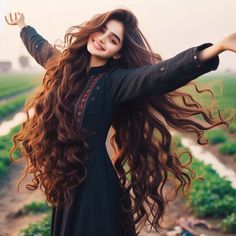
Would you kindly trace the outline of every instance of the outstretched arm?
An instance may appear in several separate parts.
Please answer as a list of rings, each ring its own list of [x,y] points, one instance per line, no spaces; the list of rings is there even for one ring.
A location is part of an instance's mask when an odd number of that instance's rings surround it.
[[[164,93],[170,92],[186,84],[192,80],[206,73],[217,69],[219,64],[219,54],[226,50],[236,52],[236,32],[227,36],[215,44],[209,43],[205,43],[195,47],[190,48],[181,52],[175,56],[169,59],[156,64],[143,66],[143,67],[127,69],[117,69],[112,71],[109,75],[109,81],[111,89],[111,94],[114,107],[115,106],[123,102],[137,98],[141,96],[148,96],[153,95],[157,96]]]
[[[8,19],[5,15],[5,18],[6,22],[10,25],[17,25],[19,26],[21,30],[20,32],[20,36],[27,50],[30,54],[37,62],[39,64],[45,68],[46,70],[48,61],[54,57],[55,55],[61,53],[53,47],[47,40],[37,33],[37,32],[33,27],[28,25],[25,23],[25,19],[23,14],[19,12],[18,12],[14,14],[14,18],[13,19],[13,14],[10,13]]]
[[[170,92],[184,85],[203,74],[213,70],[216,70],[219,64],[219,59],[218,55],[209,58],[205,60],[200,60],[200,52],[214,45],[211,43],[205,43],[198,46],[190,48],[181,52],[172,58],[162,61],[156,64],[151,64],[136,68],[124,69],[117,69],[110,72],[109,77],[110,88],[113,104],[115,106],[123,102],[143,96],[160,95],[164,93]]]
[[[61,53],[57,50],[44,38],[31,26],[27,25],[21,29],[20,36],[27,50],[30,54],[37,62],[39,64],[45,68],[46,70],[47,68],[47,64],[51,58],[52,59],[56,54]]]

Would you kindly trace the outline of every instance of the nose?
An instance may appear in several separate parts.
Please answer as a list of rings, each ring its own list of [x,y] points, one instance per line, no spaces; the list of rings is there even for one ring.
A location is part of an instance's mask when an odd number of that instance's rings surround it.
[[[105,41],[105,35],[103,33],[102,35],[100,35],[96,38],[100,41],[98,42],[101,42],[103,45]]]

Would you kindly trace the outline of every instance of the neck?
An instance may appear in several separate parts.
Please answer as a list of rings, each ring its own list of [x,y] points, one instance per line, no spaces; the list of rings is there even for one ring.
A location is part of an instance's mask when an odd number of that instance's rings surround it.
[[[96,56],[92,55],[91,55],[88,69],[90,69],[92,67],[96,67],[104,65],[107,63],[107,59],[100,58]]]

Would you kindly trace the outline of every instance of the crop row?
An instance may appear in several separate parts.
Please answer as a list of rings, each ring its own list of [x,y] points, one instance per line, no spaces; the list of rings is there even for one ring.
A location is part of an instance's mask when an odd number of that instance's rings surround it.
[[[13,144],[12,138],[13,134],[15,134],[20,128],[20,126],[17,126],[13,128],[9,134],[4,136],[0,136],[0,178],[3,178],[7,173],[7,169],[11,163],[10,157],[9,156],[9,152]],[[13,155],[14,158],[16,158],[20,156],[20,152],[17,150],[16,150]]]
[[[9,89],[8,89],[1,91],[0,92],[0,99],[4,99],[17,94],[30,90],[36,86],[32,85],[30,86],[23,85],[19,85],[21,86],[16,86]]]
[[[29,90],[33,88],[38,84],[39,84],[40,80],[36,75],[32,76],[34,75],[1,75],[0,78],[0,99],[2,99],[15,95],[24,91],[25,91]]]
[[[28,94],[25,94],[20,96],[13,98],[15,99],[11,99],[10,101],[3,105],[0,104],[0,115],[1,119],[14,112],[20,108],[23,107],[28,96]]]
[[[235,136],[231,137],[228,134],[225,130],[221,129],[213,129],[215,130],[210,130],[205,133],[207,133],[207,137],[209,141],[210,144],[214,145],[218,145],[218,146],[220,153],[224,155],[224,154],[231,155],[234,159],[236,162],[236,145]],[[233,124],[231,124],[229,131],[230,133],[235,135],[236,133],[236,127],[233,122]]]
[[[236,233],[236,203],[235,199],[236,193],[236,189],[233,188],[230,181],[224,178],[220,177],[216,171],[212,168],[210,164],[206,165],[202,162],[194,158],[191,164],[191,168],[196,172],[197,176],[201,176],[205,179],[202,181],[193,181],[191,190],[188,195],[187,202],[193,209],[196,216],[203,217],[207,217],[214,218],[222,220],[221,221],[220,225],[223,231],[232,233]],[[185,163],[188,159],[187,154],[181,155],[181,160]],[[186,151],[186,148],[184,148],[178,139],[178,145],[182,151]]]

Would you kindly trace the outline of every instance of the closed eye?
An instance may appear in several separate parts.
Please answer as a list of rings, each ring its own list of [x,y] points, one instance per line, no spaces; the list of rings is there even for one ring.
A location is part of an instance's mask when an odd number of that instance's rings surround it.
[[[103,27],[99,30],[104,33],[105,33],[107,29],[106,27]],[[112,41],[111,39],[112,43],[114,43],[116,46],[117,44],[116,40],[112,39]],[[112,36],[113,38],[113,35]]]

